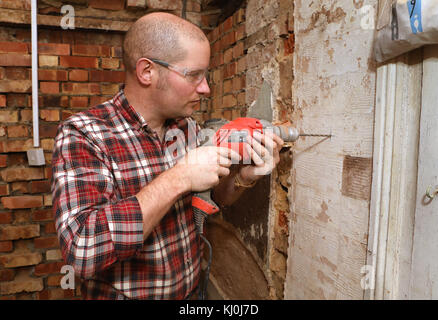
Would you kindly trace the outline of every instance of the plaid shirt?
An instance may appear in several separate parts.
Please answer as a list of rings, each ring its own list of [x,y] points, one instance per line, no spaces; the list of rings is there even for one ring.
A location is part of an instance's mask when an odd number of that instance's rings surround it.
[[[64,259],[83,280],[82,294],[85,299],[185,299],[199,283],[201,249],[199,237],[196,232],[191,204],[191,194],[181,196],[144,242],[143,237],[143,218],[136,194],[162,172],[176,165],[176,154],[182,155],[199,145],[199,140],[193,139],[199,131],[199,127],[191,117],[167,122],[165,140],[161,142],[156,133],[151,130],[141,115],[131,108],[122,89],[114,98],[87,111],[75,114],[59,126],[55,142],[52,163],[53,176],[52,181],[53,205],[56,217],[55,223]]]

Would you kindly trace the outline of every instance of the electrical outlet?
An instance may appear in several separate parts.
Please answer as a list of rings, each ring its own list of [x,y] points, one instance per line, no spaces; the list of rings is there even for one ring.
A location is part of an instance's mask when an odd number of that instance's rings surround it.
[[[42,148],[35,148],[37,149],[33,149],[27,150],[27,156],[28,158],[29,166],[40,166],[45,165],[45,160],[44,153]]]

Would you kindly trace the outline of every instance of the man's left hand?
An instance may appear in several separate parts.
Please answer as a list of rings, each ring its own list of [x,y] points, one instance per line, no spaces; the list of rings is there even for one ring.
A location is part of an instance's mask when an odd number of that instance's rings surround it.
[[[270,131],[265,130],[263,134],[256,132],[253,133],[253,137],[249,137],[249,142],[245,145],[254,165],[247,165],[242,167],[239,172],[240,177],[243,183],[249,184],[261,178],[262,176],[270,174],[280,161],[279,151],[280,151],[284,143],[282,139]]]

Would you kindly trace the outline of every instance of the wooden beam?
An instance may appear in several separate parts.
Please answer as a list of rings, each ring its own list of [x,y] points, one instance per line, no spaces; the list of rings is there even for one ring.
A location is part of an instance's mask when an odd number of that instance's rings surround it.
[[[75,29],[89,29],[110,31],[125,32],[127,31],[133,22],[129,21],[117,21],[113,20],[89,18],[79,17],[75,17]],[[0,9],[0,24],[30,25],[31,18],[30,17],[30,10],[22,10]],[[44,26],[57,27],[61,28],[61,22],[62,16],[45,15],[39,14],[38,17],[38,26],[40,27]]]

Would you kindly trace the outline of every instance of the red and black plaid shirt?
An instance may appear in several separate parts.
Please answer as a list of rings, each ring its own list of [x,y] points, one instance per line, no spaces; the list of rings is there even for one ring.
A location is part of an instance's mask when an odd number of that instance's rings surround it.
[[[168,122],[164,142],[149,128],[143,117],[131,108],[122,89],[114,98],[85,112],[78,113],[68,119],[59,127],[55,142],[52,164],[53,176],[52,187],[56,226],[64,259],[84,281],[82,285],[82,294],[85,299],[185,299],[198,284],[200,269],[200,242],[195,227],[191,203],[191,194],[181,197],[166,214],[147,239],[143,242],[143,218],[136,194],[161,173],[175,165],[177,152],[181,157],[188,150],[198,146],[200,141],[196,138],[199,127],[193,119],[185,118]]]

